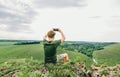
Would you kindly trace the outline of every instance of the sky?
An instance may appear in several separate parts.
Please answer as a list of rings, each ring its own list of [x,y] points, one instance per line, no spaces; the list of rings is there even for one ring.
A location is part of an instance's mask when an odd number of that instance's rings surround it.
[[[110,42],[120,42],[120,0],[0,0],[0,39],[6,39],[25,40],[42,40],[44,35],[50,30],[53,28],[60,28],[64,33],[66,37],[66,40],[71,41],[81,41]],[[60,36],[60,33],[56,32],[56,39],[62,38]]]

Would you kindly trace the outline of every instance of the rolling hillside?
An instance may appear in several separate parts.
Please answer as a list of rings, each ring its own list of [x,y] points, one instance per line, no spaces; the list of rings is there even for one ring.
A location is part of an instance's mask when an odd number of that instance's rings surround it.
[[[93,53],[95,59],[98,63],[99,64],[107,65],[112,66],[118,64],[120,64],[120,44],[113,44],[115,45],[111,45],[106,47],[105,48],[104,50],[96,51]]]
[[[26,45],[12,45],[15,43],[7,42],[9,43],[5,42],[5,44],[3,41],[0,47],[0,62],[3,62],[10,59],[14,59],[29,58],[29,59],[32,58],[38,60],[41,62],[43,62],[44,58],[43,44],[42,46],[42,44],[38,44]],[[92,62],[92,60],[88,57],[80,53],[76,52],[69,51],[62,49],[59,47],[58,49],[58,53],[56,54],[64,53],[68,53],[69,55],[70,60],[74,62],[75,60],[75,62],[78,61],[83,61],[87,63],[89,67]]]
[[[96,71],[99,75],[100,76],[104,76],[115,77],[113,76],[119,77],[120,69],[119,71],[120,65],[120,57],[119,59],[120,53],[120,44],[115,44],[105,47],[104,50],[95,51],[93,55],[96,61],[100,64],[96,66],[93,65],[93,63],[92,58],[89,57],[85,55],[78,52],[79,51],[66,50],[60,47],[59,46],[57,54],[64,53],[68,53],[71,62],[66,64],[67,63],[60,65],[53,65],[49,64],[46,68],[43,63],[44,61],[44,52],[42,43],[38,44],[17,45],[14,45],[14,43],[16,42],[0,42],[0,77],[10,77],[8,76],[15,77],[94,77],[95,74],[96,76]],[[99,67],[99,65],[101,66],[102,65],[111,65],[114,67]],[[96,69],[96,68],[101,68],[97,70]],[[115,74],[110,72],[115,72]],[[110,69],[113,68],[115,69]],[[116,65],[117,64],[119,65]]]

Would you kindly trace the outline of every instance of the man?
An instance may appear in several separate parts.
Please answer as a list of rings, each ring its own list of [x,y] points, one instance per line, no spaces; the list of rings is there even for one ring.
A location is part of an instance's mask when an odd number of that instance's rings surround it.
[[[65,36],[61,29],[57,28],[59,29],[53,29],[48,32],[44,37],[43,44],[44,44],[44,48],[45,60],[44,58],[45,64],[47,63],[51,63],[56,64],[57,60],[56,51],[58,46],[65,41]],[[61,35],[61,39],[59,40],[55,40],[55,33],[56,35],[55,31],[59,32]],[[64,56],[60,56],[63,57],[65,61],[68,61],[68,55],[66,54],[62,55]],[[47,38],[48,38],[48,39],[47,40]]]

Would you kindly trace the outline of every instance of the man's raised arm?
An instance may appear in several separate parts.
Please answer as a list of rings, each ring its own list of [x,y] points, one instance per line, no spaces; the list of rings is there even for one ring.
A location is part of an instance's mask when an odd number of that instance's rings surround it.
[[[47,37],[47,34],[45,34],[43,38],[44,39],[48,38]]]
[[[64,42],[65,40],[65,36],[61,29],[58,28],[58,31],[61,35],[61,42]]]

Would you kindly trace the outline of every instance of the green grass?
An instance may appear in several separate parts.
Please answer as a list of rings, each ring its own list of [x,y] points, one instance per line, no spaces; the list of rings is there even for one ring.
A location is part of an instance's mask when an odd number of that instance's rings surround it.
[[[33,45],[14,45],[4,46],[0,46],[0,59],[5,59],[18,58],[29,58],[34,57],[32,58],[37,59],[41,61],[42,61],[44,56],[43,55],[43,47],[39,44],[35,44]]]
[[[28,58],[28,59],[32,58],[41,61],[39,62],[44,62],[44,52],[42,43],[40,44],[26,45],[12,45],[14,44],[10,42],[10,44],[8,41],[8,46],[6,42],[5,42],[6,45],[4,45],[0,46],[0,62],[3,62],[9,59],[15,59]],[[66,53],[68,53],[70,60],[74,62],[80,62],[81,61],[86,62],[87,65],[88,63],[88,68],[92,62],[92,60],[88,57],[82,54],[77,52],[67,51],[58,47],[57,52],[57,54]]]
[[[0,42],[0,46],[4,46],[11,45],[15,44],[17,42]]]
[[[76,75],[73,69],[78,70],[73,67],[75,66],[70,63],[57,66],[52,65],[48,66],[48,68],[50,73],[49,74],[44,74],[42,72],[43,69],[45,68],[43,64],[44,60],[44,51],[42,43],[41,44],[23,45],[14,45],[13,46],[14,42],[0,42],[0,73],[0,77],[7,77],[15,75],[19,77],[29,77],[27,76],[36,77],[45,77],[46,75],[49,77],[68,77],[66,76],[76,77]],[[113,44],[115,45],[107,46],[104,50],[96,51],[95,51],[93,55],[94,57],[100,65],[111,65],[113,66],[117,64],[120,64],[120,57],[119,59],[120,53],[120,44]],[[91,64],[93,63],[92,59],[76,51],[69,51],[59,48],[57,50],[57,54],[66,53],[68,53],[69,57],[72,62],[86,62],[87,69],[90,69]]]
[[[97,62],[100,64],[112,66],[118,64],[120,64],[120,44],[113,44],[115,45],[111,45],[104,48],[106,49],[103,50],[93,52],[95,53],[93,54]]]
[[[73,65],[75,64],[69,64],[71,63],[66,64],[58,65],[49,64],[45,66],[43,66],[45,65],[37,60],[27,59],[10,59],[10,60],[0,64],[0,77],[77,77],[77,70],[79,67],[77,68]],[[81,72],[80,77],[83,77],[83,74],[85,73]]]

